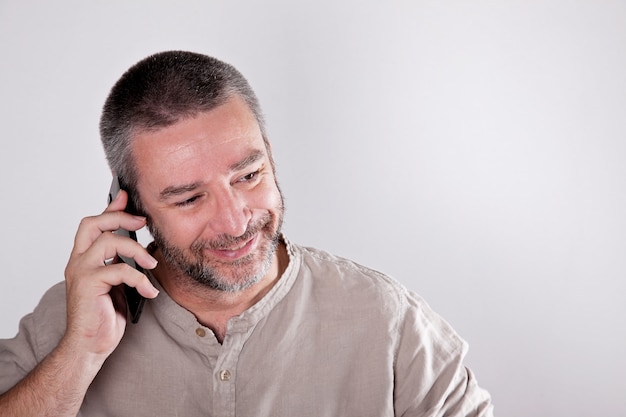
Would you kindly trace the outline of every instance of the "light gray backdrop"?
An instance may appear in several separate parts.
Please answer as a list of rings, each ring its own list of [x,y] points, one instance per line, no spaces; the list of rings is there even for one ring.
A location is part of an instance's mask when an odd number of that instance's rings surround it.
[[[482,384],[492,392],[498,416],[626,416],[626,296],[625,270],[626,258],[626,1],[571,0],[513,1],[208,1],[35,1],[0,0],[0,160],[1,220],[0,337],[13,337],[20,317],[32,309],[46,288],[63,278],[63,271],[80,218],[103,210],[110,177],[98,140],[97,125],[101,106],[109,88],[127,67],[150,53],[177,47],[212,54],[236,65],[250,79],[264,106],[288,208],[286,232],[297,243],[321,247],[387,272],[424,296],[471,344],[468,361]]]

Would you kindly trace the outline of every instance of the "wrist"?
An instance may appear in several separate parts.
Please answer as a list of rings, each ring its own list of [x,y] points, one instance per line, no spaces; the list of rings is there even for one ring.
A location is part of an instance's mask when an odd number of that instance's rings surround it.
[[[60,342],[56,349],[51,352],[50,359],[56,362],[64,364],[68,372],[74,373],[76,378],[89,381],[90,384],[101,368],[105,360],[110,354],[110,352],[95,352],[85,348],[82,344],[77,343],[70,338],[66,336]]]

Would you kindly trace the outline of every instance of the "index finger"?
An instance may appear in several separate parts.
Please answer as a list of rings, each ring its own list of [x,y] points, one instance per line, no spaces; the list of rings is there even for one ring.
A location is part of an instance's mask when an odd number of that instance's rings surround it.
[[[111,211],[121,211],[125,209],[128,203],[128,197],[129,199],[128,193],[124,190],[115,190],[112,188],[110,192],[114,192],[116,193],[112,200],[108,205],[104,212]],[[111,196],[111,194],[108,195]]]
[[[73,253],[84,253],[102,233],[122,229],[135,231],[145,226],[146,220],[144,216],[138,216],[122,213],[126,208],[129,202],[129,196],[127,192],[119,188],[119,182],[115,176],[108,195],[111,200],[103,213],[97,216],[90,216],[82,219],[75,237]]]

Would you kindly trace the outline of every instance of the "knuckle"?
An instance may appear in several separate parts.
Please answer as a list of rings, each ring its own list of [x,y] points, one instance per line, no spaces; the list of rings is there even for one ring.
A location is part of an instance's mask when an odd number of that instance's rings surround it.
[[[117,277],[113,280],[118,284],[124,283],[130,286],[135,287],[140,281],[142,274],[131,266],[125,263],[121,262],[110,266],[110,271]]]
[[[96,219],[96,216],[89,216],[82,218],[79,225],[80,228],[88,228],[92,226]]]
[[[117,240],[117,236],[113,233],[109,232],[102,232],[96,239],[96,241],[103,243],[107,245],[108,245]]]

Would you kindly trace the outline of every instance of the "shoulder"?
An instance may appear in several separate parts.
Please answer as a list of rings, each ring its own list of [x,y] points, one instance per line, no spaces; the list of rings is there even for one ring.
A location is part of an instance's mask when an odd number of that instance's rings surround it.
[[[392,325],[405,336],[409,334],[423,335],[427,334],[445,344],[450,344],[449,350],[461,350],[464,343],[454,330],[442,317],[438,315],[420,295],[408,289],[394,277],[351,260],[315,248],[295,246],[301,257],[300,280],[310,280],[312,288],[317,292],[328,290],[333,293],[332,300],[344,306],[358,305],[382,318],[386,318],[388,325]]]
[[[66,320],[65,315],[65,286],[63,282],[54,286],[47,291],[34,311],[21,319],[17,335],[11,339],[0,339],[0,393],[7,391],[25,376],[55,348],[64,333]]]
[[[45,292],[33,313],[40,318],[44,320],[46,316],[54,316],[54,318],[58,318],[59,314],[65,317],[66,311],[66,287],[65,282],[62,281],[54,285]]]
[[[302,260],[302,267],[305,271],[316,275],[321,282],[336,283],[341,283],[348,286],[357,285],[364,289],[368,289],[402,295],[406,292],[406,288],[395,279],[384,273],[349,259],[315,248],[298,246],[297,249],[300,252]]]
[[[48,290],[42,297],[39,303],[31,315],[31,325],[33,333],[34,349],[40,355],[46,355],[55,348],[65,332],[66,322],[66,289],[65,282],[59,282]]]
[[[306,284],[308,282],[312,291],[323,294],[320,299],[328,298],[333,301],[346,307],[358,305],[394,320],[403,316],[409,308],[420,308],[423,303],[422,299],[409,291],[406,287],[397,280],[389,275],[360,263],[316,248],[295,246],[301,260],[298,280]]]

